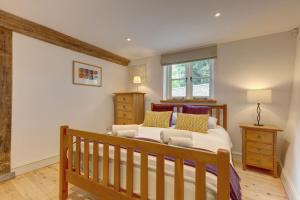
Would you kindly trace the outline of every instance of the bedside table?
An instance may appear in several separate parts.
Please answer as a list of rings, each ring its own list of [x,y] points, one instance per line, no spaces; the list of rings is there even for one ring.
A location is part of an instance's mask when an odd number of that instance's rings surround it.
[[[270,170],[273,172],[273,176],[277,178],[277,132],[282,131],[281,129],[274,125],[256,126],[253,124],[241,123],[239,128],[242,128],[243,150],[243,169],[245,170],[247,166],[252,166],[264,169]]]

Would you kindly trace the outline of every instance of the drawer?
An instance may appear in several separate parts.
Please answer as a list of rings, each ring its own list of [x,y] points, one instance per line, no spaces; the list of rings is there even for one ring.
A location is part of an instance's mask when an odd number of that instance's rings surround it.
[[[247,153],[246,160],[246,164],[249,165],[258,167],[266,169],[273,169],[273,158],[274,157],[265,155],[253,153]]]
[[[116,97],[116,101],[122,103],[132,103],[133,102],[133,98],[132,95],[117,95]]]
[[[131,112],[117,110],[117,118],[128,119],[133,119],[133,113]]]
[[[117,110],[124,111],[133,111],[133,108],[132,104],[120,103],[118,103],[117,106]]]
[[[133,123],[135,122],[131,119],[129,119],[117,118],[115,123],[118,125],[135,124]]]
[[[258,143],[252,142],[246,142],[246,152],[252,153],[256,153],[266,155],[273,156],[273,145],[267,144]]]
[[[273,134],[269,132],[259,131],[247,130],[246,135],[246,141],[253,141],[263,143],[273,144]]]

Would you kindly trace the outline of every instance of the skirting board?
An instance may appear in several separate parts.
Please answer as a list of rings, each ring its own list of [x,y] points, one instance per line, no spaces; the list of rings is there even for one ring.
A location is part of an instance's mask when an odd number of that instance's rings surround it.
[[[15,173],[13,172],[11,172],[6,174],[0,175],[0,182],[2,182],[15,178]]]
[[[21,166],[12,169],[12,170],[16,175],[20,175],[31,171],[45,167],[56,163],[59,161],[59,155],[57,155],[38,161],[34,162]]]
[[[290,178],[287,174],[284,168],[282,168],[281,177],[280,176],[283,185],[287,194],[289,199],[292,200],[300,200],[300,196],[295,187]]]
[[[233,150],[232,154],[232,158],[234,162],[242,163],[242,153],[238,152],[234,152]]]

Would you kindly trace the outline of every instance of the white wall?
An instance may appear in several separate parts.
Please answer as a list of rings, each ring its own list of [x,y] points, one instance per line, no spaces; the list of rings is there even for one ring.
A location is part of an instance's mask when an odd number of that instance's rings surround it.
[[[241,154],[241,132],[239,126],[239,122],[247,122],[254,123],[256,119],[256,104],[247,104],[246,97],[246,89],[253,89],[271,88],[273,91],[273,103],[269,105],[262,105],[262,123],[273,123],[285,129],[288,113],[294,65],[295,49],[295,36],[290,32],[286,32],[266,36],[226,43],[218,45],[218,56],[217,65],[215,71],[215,96],[218,102],[228,104],[229,133],[231,134],[234,146],[232,150],[236,153]],[[147,75],[149,79],[144,87],[144,91],[150,91],[147,96],[148,98],[148,103],[153,102],[159,102],[163,97],[163,71],[159,61],[161,57],[158,56],[150,58],[142,59],[137,61],[133,61],[132,64],[147,64]]]
[[[287,186],[290,188],[287,188],[290,199],[300,199],[300,158],[299,154],[300,150],[300,38],[298,35],[297,49],[295,67],[294,76],[294,80],[292,94],[289,117],[288,120],[287,133],[285,137],[283,148],[283,174],[284,178],[287,182]]]
[[[126,67],[115,64],[62,48],[34,39],[19,34],[13,33],[13,102],[12,125],[12,168],[13,168],[59,154],[59,125],[66,125],[75,128],[93,131],[104,131],[112,125],[113,121],[113,108],[112,93],[118,91],[127,90],[127,85],[128,71]],[[103,71],[103,76],[102,87],[82,86],[72,84],[72,60],[77,60],[83,62],[101,66]]]
[[[161,67],[160,60],[160,56],[154,56],[148,58],[137,60],[132,61],[130,64],[132,66],[146,64],[146,80],[144,84],[139,87],[139,90],[147,93],[146,96],[146,110],[150,110],[150,106],[152,102],[158,102],[162,99],[163,93],[163,68]],[[136,88],[137,87],[132,84],[130,84],[130,86],[131,90],[135,90]]]
[[[218,57],[215,80],[216,84],[215,91],[215,96],[219,103],[228,103],[228,117],[229,123],[228,129],[234,143],[233,151],[241,153],[242,144],[241,141],[241,132],[239,126],[239,122],[248,122],[252,123],[256,122],[256,104],[247,104],[246,95],[246,90],[251,89],[261,89],[270,88],[273,92],[273,100],[272,104],[266,104],[262,105],[262,123],[268,123],[275,124],[284,129],[285,129],[288,114],[294,65],[296,37],[290,32],[284,32],[250,39],[221,44],[218,47]],[[279,138],[284,134],[280,133]]]

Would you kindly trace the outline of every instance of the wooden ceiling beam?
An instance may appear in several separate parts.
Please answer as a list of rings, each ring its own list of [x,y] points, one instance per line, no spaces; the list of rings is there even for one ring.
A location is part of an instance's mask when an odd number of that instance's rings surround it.
[[[126,66],[129,64],[130,60],[108,51],[91,44],[87,43],[75,38],[59,32],[50,28],[11,14],[0,9],[0,26],[10,30],[14,32],[20,33],[30,37],[38,39],[52,44],[72,50],[85,54],[102,59],[115,63]]]

